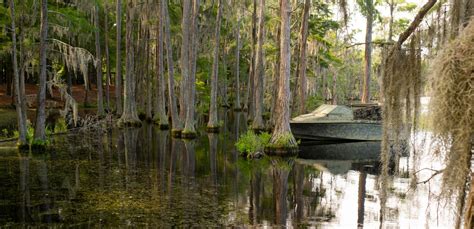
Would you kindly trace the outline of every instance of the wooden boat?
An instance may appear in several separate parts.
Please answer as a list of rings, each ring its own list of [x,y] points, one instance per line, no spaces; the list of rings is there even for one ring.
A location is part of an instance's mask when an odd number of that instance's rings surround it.
[[[322,105],[312,112],[308,114],[304,114],[294,118],[290,122],[292,133],[296,138],[306,140],[331,141],[380,141],[382,134],[382,125],[380,121],[360,120],[355,120],[352,109],[346,106],[340,105]]]

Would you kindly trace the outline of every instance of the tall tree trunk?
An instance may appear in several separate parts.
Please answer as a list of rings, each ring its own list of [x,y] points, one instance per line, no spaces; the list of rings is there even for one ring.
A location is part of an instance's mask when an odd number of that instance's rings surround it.
[[[274,145],[275,148],[281,148],[287,150],[291,150],[297,148],[297,144],[292,134],[289,121],[290,121],[290,112],[289,103],[291,94],[290,91],[290,71],[291,67],[290,62],[291,57],[290,54],[290,25],[291,5],[289,0],[280,0],[281,33],[280,42],[280,73],[277,100],[275,129],[274,128],[270,142]]]
[[[198,18],[200,6],[200,0],[194,0],[192,10],[192,16],[190,34],[189,38],[190,40],[189,44],[191,45],[189,50],[190,50],[189,58],[190,64],[189,62],[190,75],[188,83],[189,101],[186,114],[186,120],[185,127],[183,131],[184,137],[189,138],[194,138],[196,135],[195,126],[194,128],[195,118],[195,104],[196,90],[195,86],[196,76],[196,65],[198,45],[198,37],[199,31],[198,22]]]
[[[257,41],[257,0],[253,0],[253,4],[252,27],[252,49],[251,47],[252,52],[250,68],[249,70],[250,72],[248,80],[248,99],[247,104],[248,112],[248,119],[249,121],[254,119],[255,109],[255,89],[254,80],[256,72],[256,49],[255,49]]]
[[[218,0],[218,11],[216,21],[215,40],[214,53],[212,70],[211,81],[211,96],[209,114],[209,121],[207,125],[208,132],[217,132],[219,127],[218,118],[217,103],[218,79],[219,57],[220,36],[220,32],[222,12],[222,0]]]
[[[28,121],[27,114],[27,103],[26,99],[25,82],[25,67],[26,69],[25,62],[25,55],[23,55],[23,47],[24,35],[24,31],[22,28],[22,23],[20,23],[19,26],[19,55],[20,59],[19,66],[21,66],[19,75],[20,75],[20,88],[19,93],[21,101],[22,110],[21,115],[22,115],[22,119],[25,123],[26,129],[26,135],[27,133],[27,125]]]
[[[184,0],[182,4],[183,4],[183,10],[182,33],[181,56],[181,71],[180,94],[180,118],[185,121],[185,126],[188,120],[188,106],[194,106],[194,100],[192,104],[189,100],[191,92],[189,91],[190,87],[191,71],[190,67],[192,48],[193,50],[193,40],[191,31],[193,26],[192,24],[194,21],[194,10],[193,1],[188,0]]]
[[[124,107],[122,115],[119,121],[119,126],[140,126],[141,122],[138,117],[135,96],[136,98],[136,81],[134,73],[134,67],[135,65],[134,60],[133,25],[133,19],[132,15],[135,15],[134,9],[134,5],[132,0],[128,0],[127,4],[126,21],[126,76],[125,80],[124,101]]]
[[[389,0],[388,2],[390,14],[389,24],[389,28],[388,41],[392,41],[393,39],[393,29],[394,15],[395,5],[394,0]]]
[[[337,105],[338,98],[337,93],[337,72],[333,69],[331,69],[332,74],[333,78],[332,87],[332,94],[331,92],[332,98],[332,102],[331,100],[332,105]]]
[[[41,0],[41,14],[40,37],[40,65],[39,88],[38,93],[36,121],[34,137],[35,141],[45,142],[46,138],[45,126],[46,116],[45,108],[46,100],[46,82],[47,74],[46,69],[47,65],[46,56],[47,46],[48,24],[47,11],[48,13],[47,4],[47,0]]]
[[[94,17],[94,23],[96,28],[95,31],[95,37],[96,59],[97,82],[97,115],[102,116],[104,115],[103,100],[103,95],[102,74],[102,60],[100,42],[100,32],[99,11],[99,6],[97,2],[96,2],[95,6]]]
[[[234,109],[235,111],[239,111],[241,110],[240,91],[240,51],[241,46],[240,41],[240,35],[241,19],[244,15],[243,16],[244,10],[244,4],[242,4],[240,13],[238,13],[237,25],[236,32],[236,57],[235,78],[235,100]]]
[[[110,59],[109,45],[108,26],[108,11],[106,7],[105,12],[104,20],[105,18],[104,25],[105,47],[106,61],[106,69],[107,73],[106,80],[106,109],[108,113],[110,109],[110,84],[111,78]]]
[[[10,0],[10,8],[12,36],[12,46],[13,66],[14,78],[15,96],[14,94],[15,99],[16,105],[15,104],[17,114],[19,138],[18,139],[18,144],[20,147],[28,144],[26,138],[27,130],[25,117],[24,112],[27,112],[22,108],[24,108],[23,104],[24,100],[22,97],[23,93],[21,93],[21,88],[20,77],[18,68],[17,47],[16,29],[15,20],[15,11],[14,0]]]
[[[181,73],[182,77],[181,90],[180,96],[181,95],[180,117],[185,119],[185,126],[182,132],[183,137],[189,133],[190,137],[194,137],[195,133],[194,121],[191,112],[194,113],[194,95],[191,90],[194,83],[195,82],[191,82],[190,65],[190,51],[191,47],[190,42],[190,28],[192,20],[191,19],[193,12],[193,8],[191,0],[183,0],[183,10],[182,33],[181,58]]]
[[[365,71],[363,83],[363,91],[361,101],[363,103],[368,103],[370,100],[370,90],[371,70],[371,66],[372,58],[371,60],[372,46],[372,40],[373,14],[373,0],[366,0],[367,8],[367,22],[366,27],[365,50]]]
[[[174,85],[174,67],[172,46],[170,36],[170,22],[168,8],[168,4],[166,0],[162,0],[161,17],[164,23],[164,39],[166,47],[167,62],[168,76],[168,92],[169,106],[171,117],[172,129],[173,135],[180,133],[183,127],[182,125],[182,121],[179,117],[178,114],[176,97],[174,91],[175,90]]]
[[[272,98],[276,98],[277,98],[278,92],[278,83],[280,74],[279,70],[280,66],[280,57],[277,53],[276,58],[274,65],[272,92]],[[270,124],[272,129],[275,125],[276,121],[276,116],[278,112],[277,109],[277,101],[278,100],[274,99],[272,100],[271,111],[271,119]],[[280,43],[281,28],[279,26],[277,29],[275,41],[277,47],[277,52],[278,54],[280,49],[278,46]]]
[[[451,25],[450,38],[453,39],[457,36],[459,32],[462,27],[460,26],[461,24],[461,20],[463,12],[463,0],[451,0],[451,5],[450,10],[451,18],[450,16],[451,21]]]
[[[309,10],[311,6],[311,0],[305,0],[305,2],[302,19],[301,30],[301,35],[299,55],[299,60],[296,75],[297,73],[297,81],[298,79],[297,86],[298,84],[297,91],[297,99],[295,98],[296,109],[299,114],[303,114],[307,112],[305,108],[307,82],[306,73],[307,60],[306,59],[307,46],[308,26],[309,14]]]
[[[258,26],[257,44],[256,59],[255,63],[256,65],[254,76],[255,85],[255,96],[254,103],[255,111],[252,125],[252,129],[259,130],[264,130],[264,125],[262,116],[263,114],[263,99],[264,85],[263,87],[264,79],[264,65],[263,61],[264,57],[263,55],[264,29],[264,22],[265,0],[259,0]]]
[[[166,113],[165,102],[166,99],[165,94],[165,79],[163,63],[164,63],[163,58],[163,21],[163,16],[158,22],[156,34],[157,35],[156,56],[156,65],[157,77],[155,82],[157,87],[155,89],[157,93],[155,99],[158,100],[156,108],[154,114],[154,121],[158,124],[160,129],[167,129],[169,124],[168,123],[168,118]],[[161,9],[163,6],[158,7]],[[165,1],[167,0],[160,0]]]
[[[151,33],[151,29],[148,27],[146,28],[145,37],[145,53],[146,57],[145,66],[145,76],[143,80],[144,84],[142,88],[146,89],[145,104],[146,102],[145,114],[146,120],[150,121],[154,118],[153,117],[152,111],[154,106],[153,105],[153,85],[157,83],[157,80],[154,81],[152,75],[152,64],[150,63],[150,59],[152,54],[150,42]],[[156,99],[157,101],[158,103],[158,99]]]
[[[121,36],[122,20],[122,0],[117,0],[116,3],[116,24],[117,28],[116,39],[116,65],[115,88],[115,103],[116,113],[118,114],[122,114],[123,110],[122,108],[123,104],[122,97],[122,71],[121,52],[122,34]]]

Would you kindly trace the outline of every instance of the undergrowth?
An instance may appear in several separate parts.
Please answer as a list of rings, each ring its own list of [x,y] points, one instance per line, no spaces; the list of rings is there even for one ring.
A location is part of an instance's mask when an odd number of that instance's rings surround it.
[[[259,134],[254,133],[252,130],[248,130],[245,134],[241,135],[235,145],[242,156],[245,156],[250,157],[258,153],[263,152],[264,148],[268,146],[272,135],[266,132],[263,132]]]

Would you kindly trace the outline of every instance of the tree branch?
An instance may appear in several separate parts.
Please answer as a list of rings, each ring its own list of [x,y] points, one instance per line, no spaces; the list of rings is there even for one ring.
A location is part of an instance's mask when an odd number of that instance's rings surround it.
[[[401,46],[409,37],[419,25],[422,21],[424,17],[428,12],[435,4],[438,0],[429,0],[420,10],[417,14],[416,16],[407,29],[400,35],[395,47],[393,48],[401,48]]]
[[[444,170],[444,169],[442,170],[438,170],[434,173],[427,179],[423,181],[418,182],[415,184],[426,184],[428,182],[437,175],[442,173]]]
[[[379,45],[379,46],[392,45],[396,43],[389,41],[372,41],[374,42],[370,42],[370,44]],[[350,48],[356,46],[368,44],[365,42],[359,42],[361,43],[356,43],[345,46],[345,48]]]

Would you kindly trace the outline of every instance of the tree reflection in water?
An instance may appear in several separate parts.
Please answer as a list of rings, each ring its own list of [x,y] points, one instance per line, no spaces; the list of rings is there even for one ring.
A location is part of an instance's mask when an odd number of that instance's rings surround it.
[[[321,226],[354,228],[358,226],[371,227],[377,225],[380,210],[379,191],[377,187],[378,171],[377,164],[370,161],[298,159],[292,158],[265,157],[259,160],[247,160],[238,156],[234,143],[238,135],[245,130],[245,122],[240,122],[243,114],[232,113],[227,120],[232,120],[233,124],[225,125],[221,134],[209,134],[202,132],[197,140],[185,141],[171,137],[169,131],[162,131],[152,125],[145,124],[141,129],[130,128],[98,133],[55,136],[53,150],[43,154],[19,154],[15,151],[0,148],[0,187],[0,224],[8,224],[14,227],[69,225],[86,226],[121,227],[125,226],[178,227],[237,227],[282,225],[294,227]],[[394,185],[388,194],[391,203],[388,220],[391,225],[402,225],[400,220],[408,214],[404,208],[410,207],[410,212],[418,213],[420,197],[404,195],[403,183],[407,178],[391,177]],[[363,169],[367,164],[376,166],[368,170]],[[430,190],[418,188],[422,193]]]

